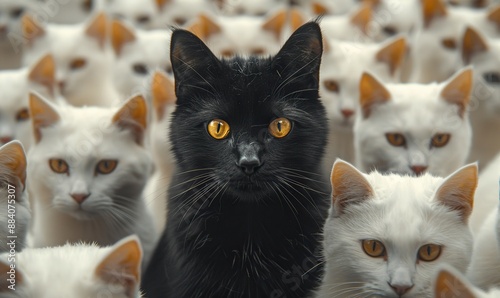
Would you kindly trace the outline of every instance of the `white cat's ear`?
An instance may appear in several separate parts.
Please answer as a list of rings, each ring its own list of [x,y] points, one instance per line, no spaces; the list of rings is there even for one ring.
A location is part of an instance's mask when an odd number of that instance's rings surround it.
[[[14,284],[16,289],[22,285],[24,281],[24,279],[23,275],[19,269],[17,265],[16,265],[15,269],[13,269],[15,272],[15,276],[11,284],[10,277],[10,273],[9,275],[9,279],[7,279],[7,272],[11,271],[11,269],[10,264],[9,264],[3,260],[0,260],[0,272],[2,272],[4,276],[3,278],[0,278],[0,293],[11,293],[14,291],[8,287]]]
[[[135,298],[139,288],[140,280],[142,256],[143,255],[141,246],[138,237],[133,235],[123,239],[114,245],[113,246],[110,253],[100,262],[95,271],[95,276],[108,284],[115,284],[125,286],[127,297],[131,298]]]
[[[473,86],[473,71],[471,67],[466,68],[461,70],[448,81],[443,89],[440,94],[441,98],[448,102],[448,103],[458,105],[459,109],[459,115],[463,117],[469,103],[472,90]]]
[[[60,121],[60,116],[56,110],[51,103],[34,93],[30,91],[29,98],[29,108],[32,120],[33,130],[35,142],[37,143],[42,139],[41,129],[51,126]]]
[[[54,89],[56,77],[55,78],[56,71],[56,67],[55,62],[51,54],[47,54],[38,61],[30,71],[29,76],[28,75],[29,80],[38,84],[45,86],[49,92],[53,96],[54,94]]]
[[[163,73],[159,71],[156,71],[153,76],[151,89],[153,101],[153,105],[156,115],[157,121],[161,121],[164,117],[165,107],[168,105],[174,104],[176,102],[175,89],[174,83]]]
[[[189,30],[201,39],[205,40],[211,36],[211,35],[216,34],[222,31],[221,27],[209,16],[204,14],[200,14],[198,18],[198,21],[189,28]]]
[[[313,12],[315,15],[319,15],[328,14],[329,12],[328,8],[322,4],[317,2],[312,2],[311,4],[311,8]]]
[[[332,194],[332,203],[337,216],[343,213],[346,206],[353,204],[358,204],[373,197],[373,191],[371,185],[360,171],[350,164],[342,160],[337,159],[333,166],[331,174]]]
[[[22,18],[22,29],[23,37],[27,39],[28,43],[28,45],[31,45],[35,39],[39,38],[44,35],[45,35],[45,31],[43,27],[36,22],[33,18],[33,16],[29,14],[25,14]]]
[[[424,20],[424,27],[428,27],[435,18],[446,16],[447,14],[446,4],[441,1],[443,0],[421,0],[423,16]]]
[[[108,22],[106,14],[104,12],[100,12],[95,16],[87,27],[85,32],[89,36],[96,39],[101,47],[102,48],[103,48],[107,39],[108,31]]]
[[[368,34],[369,25],[372,20],[373,16],[373,8],[370,6],[372,5],[364,4],[351,16],[350,20],[351,24],[359,28],[364,34]]]
[[[461,50],[462,54],[462,58],[465,65],[469,64],[474,56],[478,54],[483,53],[488,51],[488,46],[483,38],[477,31],[472,28],[468,26],[463,36]]]
[[[390,42],[386,45],[380,50],[377,52],[376,57],[377,61],[387,64],[389,67],[390,72],[393,76],[403,63],[407,50],[406,41],[405,37],[398,37]]]
[[[374,105],[383,103],[387,102],[391,100],[391,95],[389,91],[385,88],[381,82],[380,82],[372,75],[370,73],[364,72],[361,78],[359,87],[360,95],[359,101],[362,111],[364,118],[368,118]]]
[[[277,40],[280,40],[282,29],[283,29],[286,22],[287,14],[286,10],[281,10],[268,18],[264,23],[262,26],[263,29],[268,31],[272,33],[276,36]]]
[[[306,21],[305,17],[304,16],[301,11],[302,10],[296,9],[295,8],[290,10],[290,16],[289,14],[290,20],[290,26],[293,31],[294,31],[304,24]]]
[[[472,211],[474,196],[478,181],[478,168],[476,163],[464,166],[447,177],[438,189],[435,196],[438,202],[459,213],[464,222],[466,223]]]
[[[23,190],[25,188],[26,176],[26,168],[27,164],[26,159],[24,148],[20,142],[16,140],[17,141],[12,141],[6,144],[0,148],[0,177],[5,177],[8,181],[10,183],[17,186],[22,186]]]
[[[497,27],[497,30],[500,29],[500,5],[495,5],[489,9],[487,16],[488,21],[495,23]]]
[[[454,297],[454,296],[462,298],[476,298],[476,296],[471,290],[471,285],[467,282],[465,280],[458,271],[451,267],[447,266],[439,270],[436,279],[434,283],[434,297]]]
[[[143,145],[144,134],[147,127],[147,105],[145,100],[142,95],[137,95],[126,102],[115,114],[112,119],[112,123],[125,130],[129,130],[134,138],[135,142],[140,145]]]
[[[111,26],[111,43],[116,55],[119,56],[124,45],[133,41],[137,39],[132,29],[127,26],[120,21],[116,20],[113,20]]]

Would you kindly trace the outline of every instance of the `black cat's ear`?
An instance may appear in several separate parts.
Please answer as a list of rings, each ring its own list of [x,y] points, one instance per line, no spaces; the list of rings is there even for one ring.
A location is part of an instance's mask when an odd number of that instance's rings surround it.
[[[208,82],[221,75],[221,63],[217,58],[203,42],[197,36],[190,32],[182,29],[178,29],[173,32],[171,39],[171,46],[170,57],[175,80],[176,92],[178,98],[178,102],[184,100],[182,95],[186,88],[192,88],[196,90],[206,90],[211,93],[210,86],[212,85]]]
[[[290,37],[278,53],[274,58],[272,64],[272,69],[277,72],[280,77],[289,82],[299,80],[304,82],[304,80],[312,84],[311,88],[318,87],[319,81],[319,72],[323,47],[321,30],[317,22],[308,22],[297,29]],[[306,77],[309,73],[310,77]]]

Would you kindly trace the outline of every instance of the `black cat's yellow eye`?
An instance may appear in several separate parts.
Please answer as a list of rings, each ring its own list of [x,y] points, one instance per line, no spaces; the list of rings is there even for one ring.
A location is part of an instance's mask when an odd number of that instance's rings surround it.
[[[81,68],[85,66],[86,64],[86,60],[82,58],[78,58],[73,60],[72,60],[70,64],[70,69],[72,70],[76,70]]]
[[[97,165],[95,170],[96,174],[109,174],[114,171],[118,163],[118,161],[116,160],[110,160],[104,159],[106,160],[101,160]]]
[[[50,159],[49,161],[49,165],[52,171],[59,174],[69,173],[69,167],[67,163],[62,159]]]
[[[16,115],[16,120],[20,122],[20,121],[24,121],[29,119],[30,115],[29,114],[29,110],[26,108],[19,110]]]
[[[388,142],[392,145],[396,147],[401,147],[406,145],[406,140],[404,136],[402,134],[398,133],[386,133],[386,138]]]
[[[441,40],[442,46],[448,49],[453,50],[457,48],[457,41],[452,38],[446,38]]]
[[[427,262],[431,262],[435,260],[440,256],[442,249],[443,248],[439,245],[433,244],[426,244],[419,248],[418,253],[418,259]]]
[[[438,148],[443,147],[449,142],[450,138],[450,134],[440,133],[438,133],[434,135],[431,140],[431,146],[434,147]]]
[[[385,247],[380,241],[376,240],[362,240],[362,246],[364,251],[368,256],[376,258],[383,257],[387,254],[386,253]]]
[[[278,118],[274,120],[273,120],[268,127],[270,134],[276,138],[282,138],[286,136],[290,133],[292,127],[291,123],[288,119],[284,118]]]
[[[215,139],[220,140],[226,138],[229,134],[230,130],[230,126],[229,125],[226,121],[219,119],[214,119],[208,124],[207,129],[208,133]]]
[[[332,80],[325,80],[323,83],[325,88],[330,91],[333,92],[337,93],[341,90],[340,89],[336,81]]]

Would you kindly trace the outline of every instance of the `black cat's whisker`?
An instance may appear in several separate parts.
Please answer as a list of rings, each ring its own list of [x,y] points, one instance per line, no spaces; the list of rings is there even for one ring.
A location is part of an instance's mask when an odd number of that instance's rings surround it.
[[[293,168],[284,167],[280,167],[280,169],[288,170],[290,171],[302,173],[309,175],[312,175],[322,177],[322,174],[321,174],[314,172],[307,171]]]
[[[202,80],[212,88],[212,90],[216,92],[218,90],[209,82],[193,67],[185,61],[179,57],[177,56],[172,57],[180,61],[181,63],[187,67],[196,74],[198,75],[201,80]]]
[[[302,89],[292,92],[289,93],[285,95],[281,98],[280,99],[280,100],[284,100],[289,98],[292,95],[308,91],[317,91],[317,89],[311,88],[307,89]],[[305,100],[309,100],[311,99],[303,98]],[[296,99],[298,98],[293,98]]]
[[[304,76],[310,76],[310,73],[306,72],[305,72],[300,75],[296,76],[297,73],[301,72],[304,68],[308,67],[311,63],[315,62],[317,58],[316,59],[312,59],[307,63],[302,66],[286,78],[285,77],[284,81],[280,83],[273,93],[273,95],[277,94],[278,93],[285,87],[290,83],[291,83],[295,80]],[[295,57],[289,64],[293,64],[294,61],[300,57]],[[288,66],[284,68],[286,69]]]
[[[183,209],[188,205],[189,205],[196,202],[197,196],[201,192],[205,189],[210,185],[214,183],[215,182],[209,182],[215,180],[215,178],[213,177],[208,177],[194,186],[189,189],[191,191],[197,189],[199,186],[204,185],[199,190],[186,199],[183,203],[179,205],[179,207],[174,210],[174,213],[180,212],[182,208]]]
[[[177,172],[173,175],[175,176],[178,176],[194,172],[201,171],[206,171],[213,170],[217,169],[212,167],[210,168],[200,168],[188,170],[187,171]]]

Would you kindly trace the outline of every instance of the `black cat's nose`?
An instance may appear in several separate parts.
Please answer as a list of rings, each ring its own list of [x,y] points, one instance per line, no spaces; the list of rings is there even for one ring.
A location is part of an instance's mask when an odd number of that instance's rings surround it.
[[[260,146],[254,142],[249,144],[243,144],[238,146],[239,156],[240,156],[237,164],[245,174],[250,175],[254,173],[262,164],[260,156]]]

